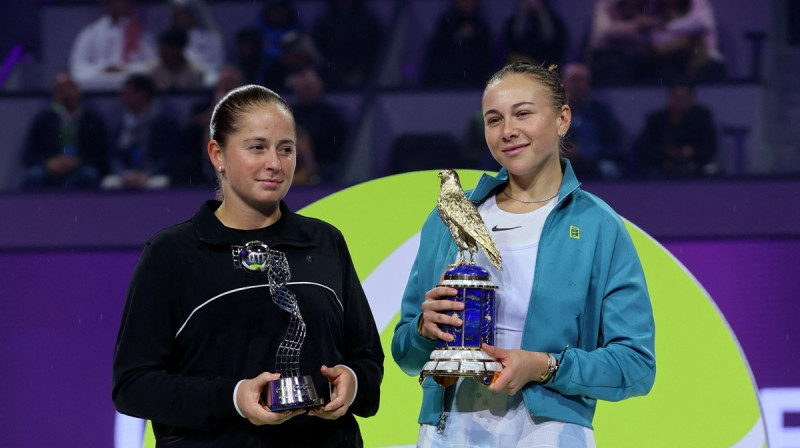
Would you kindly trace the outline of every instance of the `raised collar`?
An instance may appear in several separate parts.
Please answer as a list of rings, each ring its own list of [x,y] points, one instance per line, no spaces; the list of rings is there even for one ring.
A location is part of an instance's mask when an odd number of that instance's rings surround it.
[[[469,199],[474,202],[479,203],[486,199],[496,188],[508,182],[508,173],[506,168],[502,168],[495,177],[494,176],[484,173],[479,180],[476,186],[468,195]],[[563,202],[570,195],[579,188],[580,184],[576,177],[568,159],[562,157],[560,160],[563,177],[561,186],[559,190],[559,203]]]
[[[271,247],[285,245],[300,247],[311,247],[315,245],[311,234],[306,228],[299,216],[290,210],[282,200],[280,204],[281,216],[278,221],[271,225],[260,229],[248,230],[233,229],[224,226],[213,213],[222,203],[214,199],[204,202],[192,219],[195,226],[198,238],[205,243],[215,245],[230,245],[235,244],[240,245],[255,240],[259,240]]]

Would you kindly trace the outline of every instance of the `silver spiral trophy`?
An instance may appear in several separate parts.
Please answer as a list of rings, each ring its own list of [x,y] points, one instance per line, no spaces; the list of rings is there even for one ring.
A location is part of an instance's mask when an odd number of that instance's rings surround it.
[[[285,287],[290,278],[290,270],[286,255],[282,252],[270,249],[267,245],[259,241],[252,241],[243,246],[233,246],[234,265],[255,272],[265,272],[267,275],[272,301],[279,307],[290,314],[290,321],[283,339],[278,348],[276,358],[276,368],[281,377],[277,380],[269,382],[265,391],[267,408],[273,411],[321,406],[322,402],[317,393],[310,375],[301,375],[299,371],[300,355],[306,335],[306,328],[295,295]]]
[[[443,331],[453,336],[453,342],[440,340],[421,371],[420,382],[431,374],[436,382],[445,387],[455,383],[459,377],[470,377],[488,386],[502,369],[502,364],[481,349],[482,342],[494,346],[496,306],[495,295],[497,287],[492,282],[488,271],[474,263],[474,254],[482,247],[488,259],[497,269],[502,270],[501,257],[475,205],[465,196],[457,174],[453,169],[440,171],[441,187],[437,207],[442,221],[448,228],[459,251],[459,261],[447,268],[441,285],[457,289],[457,296],[444,297],[439,300],[454,300],[464,304],[463,310],[450,312],[463,322],[462,326],[439,325]],[[469,261],[465,259],[464,252],[469,252]]]

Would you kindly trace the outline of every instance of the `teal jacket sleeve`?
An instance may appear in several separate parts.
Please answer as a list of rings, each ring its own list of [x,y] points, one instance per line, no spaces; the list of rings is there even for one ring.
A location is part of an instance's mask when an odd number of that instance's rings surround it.
[[[425,293],[436,285],[439,279],[435,276],[437,260],[438,249],[442,243],[442,231],[446,230],[435,210],[428,217],[422,229],[419,248],[402,298],[400,319],[395,328],[391,348],[393,358],[400,368],[410,376],[419,375],[424,365],[429,359],[431,351],[435,348],[437,341],[427,339],[421,336],[417,330],[422,311],[421,306],[425,298]],[[443,265],[440,272],[444,272]]]
[[[599,317],[599,331],[598,348],[593,350],[570,348],[565,351],[558,371],[550,386],[565,395],[580,395],[610,401],[617,401],[647,394],[652,387],[655,379],[655,327],[652,309],[643,270],[632,241],[623,222],[619,219],[611,250],[599,264],[609,265],[599,286],[602,296]]]

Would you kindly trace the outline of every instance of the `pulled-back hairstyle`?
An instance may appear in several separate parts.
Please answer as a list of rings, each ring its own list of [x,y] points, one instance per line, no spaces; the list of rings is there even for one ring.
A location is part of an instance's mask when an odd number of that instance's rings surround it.
[[[562,82],[560,74],[557,65],[552,64],[545,68],[544,65],[536,65],[525,62],[514,62],[505,66],[492,75],[487,82],[486,87],[487,88],[497,83],[508,75],[517,74],[526,76],[543,86],[548,93],[551,101],[552,108],[556,114],[560,114],[563,106],[568,104],[568,97]],[[567,151],[565,143],[565,135],[559,136],[558,146],[561,153],[566,155]]]
[[[563,85],[557,65],[552,64],[545,68],[543,65],[536,65],[525,62],[514,62],[505,66],[492,75],[485,86],[489,87],[495,84],[505,77],[512,74],[519,74],[527,76],[538,82],[548,91],[553,108],[559,113],[563,105],[566,105],[568,100],[566,92]]]
[[[234,89],[229,92],[218,102],[213,111],[210,122],[210,138],[217,141],[221,148],[225,146],[230,135],[237,130],[240,117],[255,107],[269,105],[274,105],[285,110],[288,114],[294,120],[291,108],[283,98],[273,91],[265,87],[257,85],[246,85]]]
[[[218,143],[222,151],[227,144],[229,136],[237,130],[241,118],[244,114],[257,107],[270,105],[274,105],[287,112],[294,124],[294,117],[289,105],[280,95],[265,87],[257,85],[246,85],[234,89],[227,93],[215,106],[210,121],[210,138]],[[217,178],[216,198],[221,201],[224,199],[224,192],[219,172]]]

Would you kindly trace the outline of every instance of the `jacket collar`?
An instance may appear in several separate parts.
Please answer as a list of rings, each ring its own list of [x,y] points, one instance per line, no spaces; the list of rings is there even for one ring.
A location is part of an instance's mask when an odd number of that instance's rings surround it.
[[[495,177],[494,176],[484,173],[479,180],[476,186],[468,196],[471,201],[478,203],[483,201],[497,188],[508,182],[508,173],[506,168],[502,168]],[[563,177],[561,186],[559,190],[559,203],[563,202],[566,198],[579,189],[580,183],[576,177],[568,159],[562,157],[560,160]]]
[[[278,221],[271,225],[260,229],[248,230],[233,229],[224,226],[213,213],[220,206],[221,202],[214,200],[210,200],[202,204],[199,210],[192,219],[195,225],[198,238],[203,242],[214,245],[230,245],[235,244],[240,245],[257,239],[270,246],[287,244],[292,246],[307,247],[314,246],[312,236],[296,213],[295,215],[282,200],[279,204],[281,215]]]

